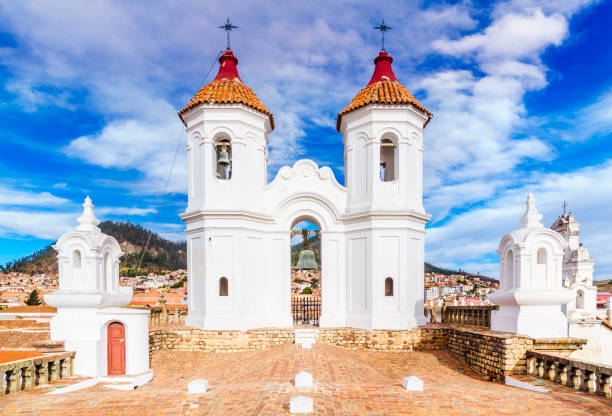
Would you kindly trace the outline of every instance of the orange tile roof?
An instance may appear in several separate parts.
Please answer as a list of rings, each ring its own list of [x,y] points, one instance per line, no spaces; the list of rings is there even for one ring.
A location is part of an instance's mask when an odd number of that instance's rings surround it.
[[[38,331],[29,330],[29,331],[20,330],[6,331],[0,331],[0,350],[5,349],[24,348],[34,348],[33,345],[36,342],[49,340],[50,333],[46,330],[42,329]]]
[[[238,61],[235,57],[232,52],[228,50],[219,58],[220,66],[219,72],[216,78],[210,83],[198,91],[192,100],[178,114],[184,122],[182,115],[189,110],[197,105],[205,103],[212,104],[242,104],[269,116],[272,131],[274,128],[274,119],[272,114],[251,89],[243,83],[238,74],[236,66]]]
[[[18,319],[16,320],[0,320],[0,330],[13,329],[19,328],[38,329],[44,329],[48,330],[50,326],[49,322],[37,322],[33,320],[25,319]]]
[[[9,362],[38,357],[43,356],[43,354],[37,351],[27,350],[0,350],[0,364]]]
[[[33,306],[23,305],[21,306],[16,306],[10,307],[6,309],[0,310],[0,313],[57,313],[57,308],[50,306],[41,305],[39,306]]]
[[[427,115],[431,119],[432,113],[423,106],[418,101],[396,78],[392,70],[391,64],[394,59],[385,52],[381,52],[375,60],[375,71],[368,85],[359,92],[347,107],[344,108],[338,115],[336,128],[340,132],[341,120],[343,115],[368,105],[373,104],[402,105],[412,105]]]

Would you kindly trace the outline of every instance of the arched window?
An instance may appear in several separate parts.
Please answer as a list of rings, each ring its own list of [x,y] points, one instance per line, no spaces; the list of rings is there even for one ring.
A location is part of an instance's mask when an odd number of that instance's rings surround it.
[[[219,296],[228,296],[228,279],[225,277],[221,277],[219,281]]]
[[[584,293],[582,290],[578,290],[577,292],[576,299],[576,309],[584,309]]]
[[[382,182],[387,182],[392,181],[396,179],[396,147],[395,143],[388,139],[382,139],[380,147],[380,178]]]
[[[81,254],[79,250],[74,250],[72,258],[73,268],[81,268],[82,266],[82,259]]]
[[[110,253],[106,252],[104,256],[104,277],[105,283],[103,283],[106,291],[113,291],[113,266],[111,257]]]
[[[385,280],[385,296],[392,296],[394,295],[393,280],[391,277],[387,277]]]
[[[501,283],[504,289],[508,289],[514,286],[514,264],[513,251],[509,250],[506,255],[505,268],[505,274],[504,278]]]
[[[535,287],[545,287],[547,278],[547,252],[545,248],[539,248],[537,252],[536,276],[535,283]]]
[[[547,262],[547,253],[545,249],[544,248],[540,248],[537,253],[537,263],[540,264],[546,264]]]
[[[226,139],[215,142],[216,157],[215,162],[216,176],[218,179],[227,180],[231,179],[232,171],[232,148],[230,140]]]

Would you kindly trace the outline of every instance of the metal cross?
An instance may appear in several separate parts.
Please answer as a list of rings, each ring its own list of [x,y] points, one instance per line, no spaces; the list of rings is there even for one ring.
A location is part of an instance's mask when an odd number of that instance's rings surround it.
[[[566,210],[568,205],[566,201],[564,201],[562,205],[564,212],[564,214],[566,214]]]
[[[382,41],[382,51],[385,51],[384,44],[384,35],[386,31],[390,30],[394,29],[393,28],[385,24],[384,19],[382,19],[382,21],[380,25],[373,27],[376,29],[380,31],[381,31]]]
[[[230,50],[230,32],[234,29],[236,29],[240,27],[233,25],[230,21],[228,16],[226,23],[224,25],[217,27],[223,29],[226,31],[227,41],[227,50]]]

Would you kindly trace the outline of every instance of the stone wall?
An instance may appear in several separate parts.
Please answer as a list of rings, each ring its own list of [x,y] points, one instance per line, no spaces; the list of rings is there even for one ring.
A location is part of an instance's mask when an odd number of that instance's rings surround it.
[[[188,351],[200,351],[233,352],[251,350],[260,350],[283,344],[294,343],[295,338],[293,328],[265,328],[246,331],[234,330],[213,331],[187,327],[168,327],[149,330],[149,346],[150,354],[162,349]]]
[[[539,338],[534,340],[533,350],[542,352],[543,353],[551,353],[567,357],[569,357],[571,353],[582,348],[587,343],[588,339],[572,338]]]
[[[487,376],[493,380],[503,381],[505,375],[509,375],[515,372],[526,372],[526,351],[533,348],[533,340],[529,337],[515,334],[476,329],[460,328],[453,328],[449,333],[448,347],[450,352],[477,372]]]
[[[376,350],[392,351],[413,350],[425,350],[442,349],[447,348],[448,340],[448,327],[441,325],[428,325],[409,330],[370,330],[354,328],[323,328],[319,330],[319,336],[316,342],[347,348],[364,348]]]

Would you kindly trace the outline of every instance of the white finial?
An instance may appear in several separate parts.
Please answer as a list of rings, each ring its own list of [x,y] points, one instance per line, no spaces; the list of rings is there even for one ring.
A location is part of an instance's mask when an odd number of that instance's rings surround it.
[[[525,214],[521,217],[521,221],[523,224],[523,228],[540,228],[544,226],[540,222],[542,216],[537,210],[535,206],[535,199],[533,193],[528,193],[526,203],[525,201],[526,209]]]
[[[95,216],[93,210],[94,206],[89,196],[87,196],[83,204],[84,209],[82,215],[76,220],[79,222],[79,226],[77,227],[77,231],[93,232],[97,233],[102,232],[98,226],[100,222]]]

